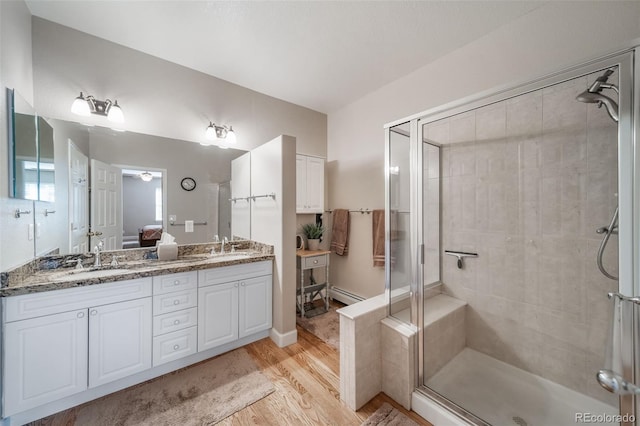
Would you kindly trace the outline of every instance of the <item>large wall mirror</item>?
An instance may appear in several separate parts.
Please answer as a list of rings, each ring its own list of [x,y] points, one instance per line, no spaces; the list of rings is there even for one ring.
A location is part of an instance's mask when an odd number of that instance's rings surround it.
[[[51,202],[55,201],[55,174],[53,128],[44,118],[38,116],[32,106],[15,90],[7,89],[7,95],[9,106],[9,145],[10,159],[9,168],[10,196],[14,198],[45,201]]]
[[[67,201],[56,205],[69,227],[69,232],[60,233],[61,241],[55,243],[61,254],[90,251],[99,239],[103,239],[108,250],[154,246],[161,230],[174,236],[179,244],[201,243],[213,241],[215,237],[231,239],[231,204],[230,199],[231,161],[246,152],[234,149],[222,149],[216,146],[203,146],[197,143],[132,132],[123,132],[101,127],[54,119],[49,119],[56,153],[67,153],[54,159],[58,169],[68,170],[68,176],[59,179],[55,191],[55,199]],[[190,183],[195,181],[195,188],[184,184],[185,178]],[[69,207],[60,210],[60,205]],[[36,253],[41,252],[36,246]]]

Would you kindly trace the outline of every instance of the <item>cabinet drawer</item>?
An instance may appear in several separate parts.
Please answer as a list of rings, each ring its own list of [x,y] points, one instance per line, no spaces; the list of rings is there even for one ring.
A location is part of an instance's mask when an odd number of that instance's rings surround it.
[[[197,325],[197,308],[193,308],[187,309],[156,316],[153,319],[153,335],[156,336],[180,330]]]
[[[198,271],[198,283],[199,287],[219,284],[272,274],[273,268],[271,261],[261,261],[259,262],[255,262],[224,267],[221,267]]]
[[[179,273],[153,277],[153,295],[162,294],[183,290],[193,289],[197,288],[197,274],[196,270],[191,272]]]
[[[152,281],[151,277],[100,284],[76,288],[47,291],[39,293],[7,297],[3,299],[5,314],[5,321],[9,322],[92,307],[151,296],[152,288]]]
[[[322,267],[327,265],[327,256],[325,255],[320,255],[318,256],[312,256],[303,258],[303,268],[305,269],[309,269],[318,267]]]
[[[195,353],[197,352],[197,327],[193,327],[186,329],[166,334],[153,338],[153,366],[157,366]]]
[[[162,295],[157,295],[153,297],[153,316],[190,308],[197,306],[197,289],[170,293]]]

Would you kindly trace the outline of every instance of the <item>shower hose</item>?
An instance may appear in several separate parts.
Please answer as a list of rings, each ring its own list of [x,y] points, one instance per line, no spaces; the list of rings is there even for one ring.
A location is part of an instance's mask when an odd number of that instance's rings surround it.
[[[597,229],[596,232],[604,235],[599,247],[597,257],[597,265],[602,274],[609,278],[616,281],[619,277],[617,277],[607,272],[603,265],[603,254],[609,239],[612,234],[617,234],[617,230],[618,228],[617,224],[618,216],[618,207],[617,205],[611,221],[609,227],[602,227]]]

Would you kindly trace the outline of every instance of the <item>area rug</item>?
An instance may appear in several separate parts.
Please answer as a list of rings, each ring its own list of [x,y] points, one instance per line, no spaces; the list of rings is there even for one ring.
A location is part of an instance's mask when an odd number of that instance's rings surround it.
[[[245,349],[240,348],[210,360],[174,372],[157,379],[104,397],[78,407],[76,425],[108,426],[117,425],[181,425],[212,425],[272,393],[275,389],[271,382],[259,371],[257,366]]]
[[[297,324],[303,328],[316,336],[335,349],[339,350],[340,342],[339,329],[340,331],[339,315],[336,311],[336,306],[330,306],[330,309],[325,313],[309,318],[297,316]]]
[[[362,426],[419,426],[417,423],[393,407],[389,404],[385,402],[369,418],[362,423]]]

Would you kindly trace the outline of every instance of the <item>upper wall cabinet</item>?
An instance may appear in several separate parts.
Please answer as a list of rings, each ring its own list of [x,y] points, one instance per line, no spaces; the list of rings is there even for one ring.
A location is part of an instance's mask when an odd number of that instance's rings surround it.
[[[324,159],[320,158],[302,155],[296,155],[296,213],[323,213],[324,209]]]

